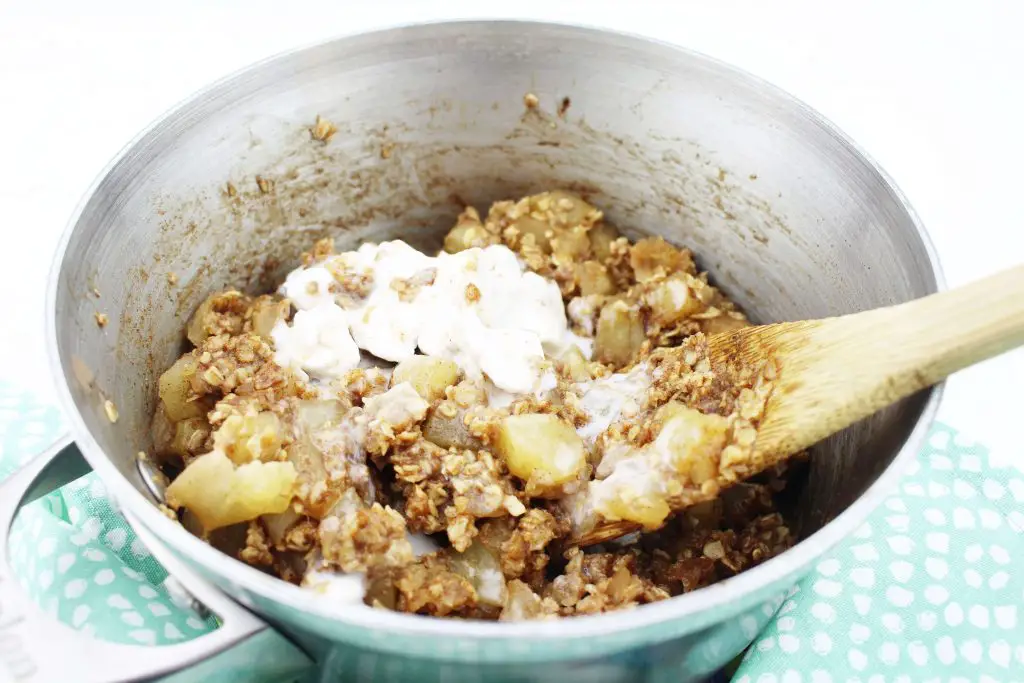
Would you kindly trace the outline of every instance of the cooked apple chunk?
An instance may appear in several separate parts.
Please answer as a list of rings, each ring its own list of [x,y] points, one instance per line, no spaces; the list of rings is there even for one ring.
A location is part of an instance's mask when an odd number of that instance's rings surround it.
[[[587,464],[586,451],[582,440],[573,427],[553,414],[524,414],[506,417],[500,423],[495,444],[496,449],[512,474],[526,482],[526,493],[532,497],[559,497],[564,494],[563,486],[577,479]]]
[[[455,362],[445,359],[418,355],[400,363],[395,367],[391,382],[393,387],[403,382],[408,382],[423,399],[429,402],[433,402],[444,397],[447,388],[454,385],[458,378],[458,367]]]
[[[196,458],[171,484],[166,491],[167,504],[174,508],[188,508],[207,531],[253,519],[261,515],[285,512],[290,505],[297,473],[291,462],[267,462],[253,461],[237,467],[225,453],[215,450]]]
[[[198,361],[194,355],[190,353],[182,356],[166,371],[160,377],[158,383],[158,393],[168,418],[173,422],[177,422],[190,418],[205,416],[208,407],[201,401],[192,388],[192,380],[196,373],[198,366]]]

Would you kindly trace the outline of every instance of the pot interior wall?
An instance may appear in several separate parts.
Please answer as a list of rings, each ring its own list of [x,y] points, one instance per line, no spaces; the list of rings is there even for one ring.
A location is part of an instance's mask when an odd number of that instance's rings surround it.
[[[490,202],[546,189],[568,188],[583,194],[629,236],[654,233],[692,249],[717,283],[759,322],[842,314],[907,300],[935,291],[936,281],[925,247],[904,205],[879,174],[812,112],[760,82],[698,56],[636,39],[565,27],[510,23],[422,26],[345,39],[269,61],[219,84],[184,105],[140,138],[105,176],[83,208],[61,265],[57,288],[56,333],[63,371],[90,431],[126,477],[142,489],[134,464],[137,451],[146,450],[157,377],[182,350],[186,319],[208,292],[230,286],[263,292],[298,262],[299,254],[320,236],[333,235],[341,248],[393,237],[434,249],[465,203],[485,210]],[[848,506],[890,462],[919,416],[924,397],[915,397],[819,446],[800,505],[806,533]],[[325,143],[314,139],[309,130],[319,114],[338,128]],[[113,400],[121,419],[111,424],[102,407]],[[539,96],[538,109],[523,105],[528,91]],[[108,314],[109,325],[97,327],[96,312]]]

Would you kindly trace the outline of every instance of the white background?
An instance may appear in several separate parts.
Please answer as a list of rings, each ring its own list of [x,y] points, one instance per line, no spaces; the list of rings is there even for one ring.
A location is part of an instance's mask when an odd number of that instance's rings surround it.
[[[525,17],[578,22],[649,35],[710,54],[764,77],[808,102],[844,129],[892,174],[918,211],[932,235],[951,287],[1024,259],[1024,3],[973,1],[744,2],[719,0],[647,2],[632,0],[575,2],[552,0],[402,2],[382,0],[317,2],[249,0],[233,3],[197,0],[18,3],[0,0],[0,292],[4,292],[0,355],[7,360],[0,377],[30,386],[46,397],[53,396],[46,361],[42,306],[51,254],[69,214],[96,174],[129,138],[171,106],[211,80],[275,52],[336,35],[397,23],[452,17]],[[1024,450],[1019,442],[1020,387],[1024,385],[1024,353],[1016,352],[962,373],[950,381],[940,417],[1008,459],[1024,464]]]

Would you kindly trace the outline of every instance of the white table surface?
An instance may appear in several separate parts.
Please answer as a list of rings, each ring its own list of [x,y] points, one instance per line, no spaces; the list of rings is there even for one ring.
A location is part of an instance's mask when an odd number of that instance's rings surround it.
[[[520,0],[500,2],[445,0],[348,2],[176,0],[172,2],[93,0],[87,2],[53,0],[46,3],[0,3],[0,291],[6,292],[0,352],[8,360],[0,377],[35,387],[43,397],[53,397],[45,351],[43,302],[52,251],[76,202],[102,167],[138,130],[205,83],[270,54],[335,35],[402,22],[455,17],[513,17],[574,21],[643,34],[682,44],[732,63],[769,80],[808,102],[844,129],[890,172],[911,200],[933,237],[951,287],[1024,260],[1024,45],[1024,3],[1010,1],[861,0],[857,2],[615,1]],[[1020,387],[1024,384],[1024,352],[1013,352],[951,378],[940,417],[1008,459],[1024,463],[1019,434]]]

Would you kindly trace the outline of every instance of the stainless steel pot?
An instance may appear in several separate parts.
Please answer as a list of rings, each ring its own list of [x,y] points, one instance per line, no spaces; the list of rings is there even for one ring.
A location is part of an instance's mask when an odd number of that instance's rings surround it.
[[[635,37],[584,28],[523,22],[467,22],[414,26],[349,37],[276,57],[219,82],[180,105],[132,142],[101,176],[72,220],[54,266],[48,312],[54,373],[60,378],[76,443],[137,530],[182,582],[225,620],[220,631],[187,644],[147,650],[106,644],[85,646],[72,631],[47,623],[2,581],[0,622],[13,610],[38,631],[23,631],[25,640],[59,632],[74,679],[119,680],[168,672],[250,639],[264,628],[256,613],[332,666],[364,676],[371,666],[400,680],[452,680],[462,675],[500,680],[689,680],[703,677],[743,650],[811,564],[864,519],[918,448],[938,404],[938,388],[917,395],[817,447],[798,509],[804,540],[787,553],[732,579],[674,599],[624,612],[539,623],[486,623],[432,619],[358,607],[335,608],[322,598],[256,571],[202,543],[158,512],[136,468],[136,452],[148,448],[155,379],[181,351],[186,318],[208,292],[231,284],[264,290],[296,264],[300,251],[320,235],[333,234],[341,246],[395,237],[435,248],[464,202],[484,208],[493,200],[560,186],[582,192],[628,234],[658,234],[694,249],[715,280],[758,320],[780,320],[830,316],[904,301],[936,291],[942,279],[924,230],[893,182],[840,132],[810,109],[769,85],[701,55]],[[312,138],[309,130],[319,114],[339,129],[325,143]],[[40,459],[14,483],[24,488],[48,460]],[[22,495],[7,485],[3,504],[8,517]],[[121,414],[113,424],[102,407],[109,399]],[[30,658],[43,651],[33,640],[23,644]],[[528,91],[539,97],[539,108],[523,106]],[[93,321],[97,310],[110,316],[105,329]],[[38,670],[55,674],[43,656]]]

